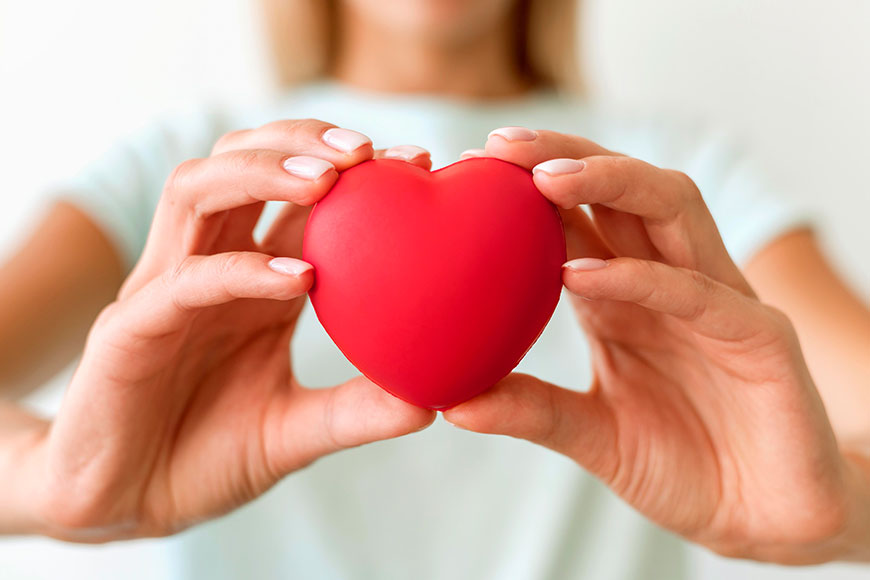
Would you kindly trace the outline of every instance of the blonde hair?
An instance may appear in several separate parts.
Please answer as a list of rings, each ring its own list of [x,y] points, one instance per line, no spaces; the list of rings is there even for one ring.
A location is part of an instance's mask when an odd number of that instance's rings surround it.
[[[578,57],[577,26],[577,0],[520,0],[518,7],[517,56],[522,71],[537,85],[551,87],[561,91],[575,93],[581,92],[582,86]],[[262,0],[279,82],[283,85],[292,85],[321,77],[328,73],[334,46],[335,0]]]

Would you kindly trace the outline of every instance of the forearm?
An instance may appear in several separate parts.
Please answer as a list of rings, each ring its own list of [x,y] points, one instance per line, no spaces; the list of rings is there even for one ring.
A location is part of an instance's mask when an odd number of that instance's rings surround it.
[[[862,446],[870,450],[870,423],[866,411],[870,405],[870,333],[870,308],[837,274],[827,261],[810,232],[800,231],[782,237],[763,249],[746,267],[746,275],[763,300],[786,313],[794,325],[800,339],[803,353],[816,385],[824,401],[827,413],[839,441],[845,446]]]
[[[113,300],[121,281],[121,265],[115,251],[95,225],[77,209],[67,204],[57,204],[37,227],[31,237],[0,269],[0,398],[15,398],[44,383],[79,353],[89,327],[100,309]]]
[[[0,402],[0,534],[37,534],[41,528],[34,499],[38,488],[43,443],[49,426],[48,422],[34,416],[18,406],[8,403]]]

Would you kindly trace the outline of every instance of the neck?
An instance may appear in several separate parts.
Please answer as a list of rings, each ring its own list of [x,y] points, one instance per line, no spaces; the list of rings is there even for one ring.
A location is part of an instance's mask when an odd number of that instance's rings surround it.
[[[530,89],[529,79],[521,72],[516,59],[515,35],[510,21],[501,23],[486,33],[465,39],[420,38],[406,33],[386,30],[365,20],[359,13],[341,14],[338,39],[331,74],[338,80],[349,85],[380,92],[425,93],[475,99],[502,98],[520,95]],[[349,21],[355,23],[351,27],[342,24]]]

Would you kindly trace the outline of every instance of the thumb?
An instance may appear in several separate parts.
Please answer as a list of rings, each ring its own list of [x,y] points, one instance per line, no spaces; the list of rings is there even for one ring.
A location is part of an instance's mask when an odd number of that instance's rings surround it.
[[[477,432],[506,435],[531,441],[567,456],[600,477],[608,477],[616,467],[617,461],[615,418],[596,390],[585,393],[562,388],[528,375],[513,372],[490,389],[473,399],[443,412],[445,419],[458,427]]]
[[[274,406],[279,412],[266,419],[272,423],[266,432],[274,435],[265,442],[267,457],[280,476],[304,467],[322,456],[344,449],[408,434],[422,430],[431,424],[437,415],[434,411],[414,406],[391,395],[364,377],[357,377],[336,387],[321,389],[309,389],[298,386],[288,391],[284,404]]]

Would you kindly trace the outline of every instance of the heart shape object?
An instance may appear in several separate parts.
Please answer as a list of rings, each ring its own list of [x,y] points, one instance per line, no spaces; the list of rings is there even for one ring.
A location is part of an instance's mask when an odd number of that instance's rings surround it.
[[[343,172],[331,190],[315,207],[305,227],[303,258],[315,267],[316,281],[309,294],[318,319],[340,350],[364,375],[390,393],[414,405],[432,409],[447,409],[479,394],[510,373],[539,336],[557,305],[561,289],[561,266],[566,260],[565,237],[557,210],[538,191],[529,172],[513,164],[490,158],[469,158],[434,172],[397,160],[369,160]]]

